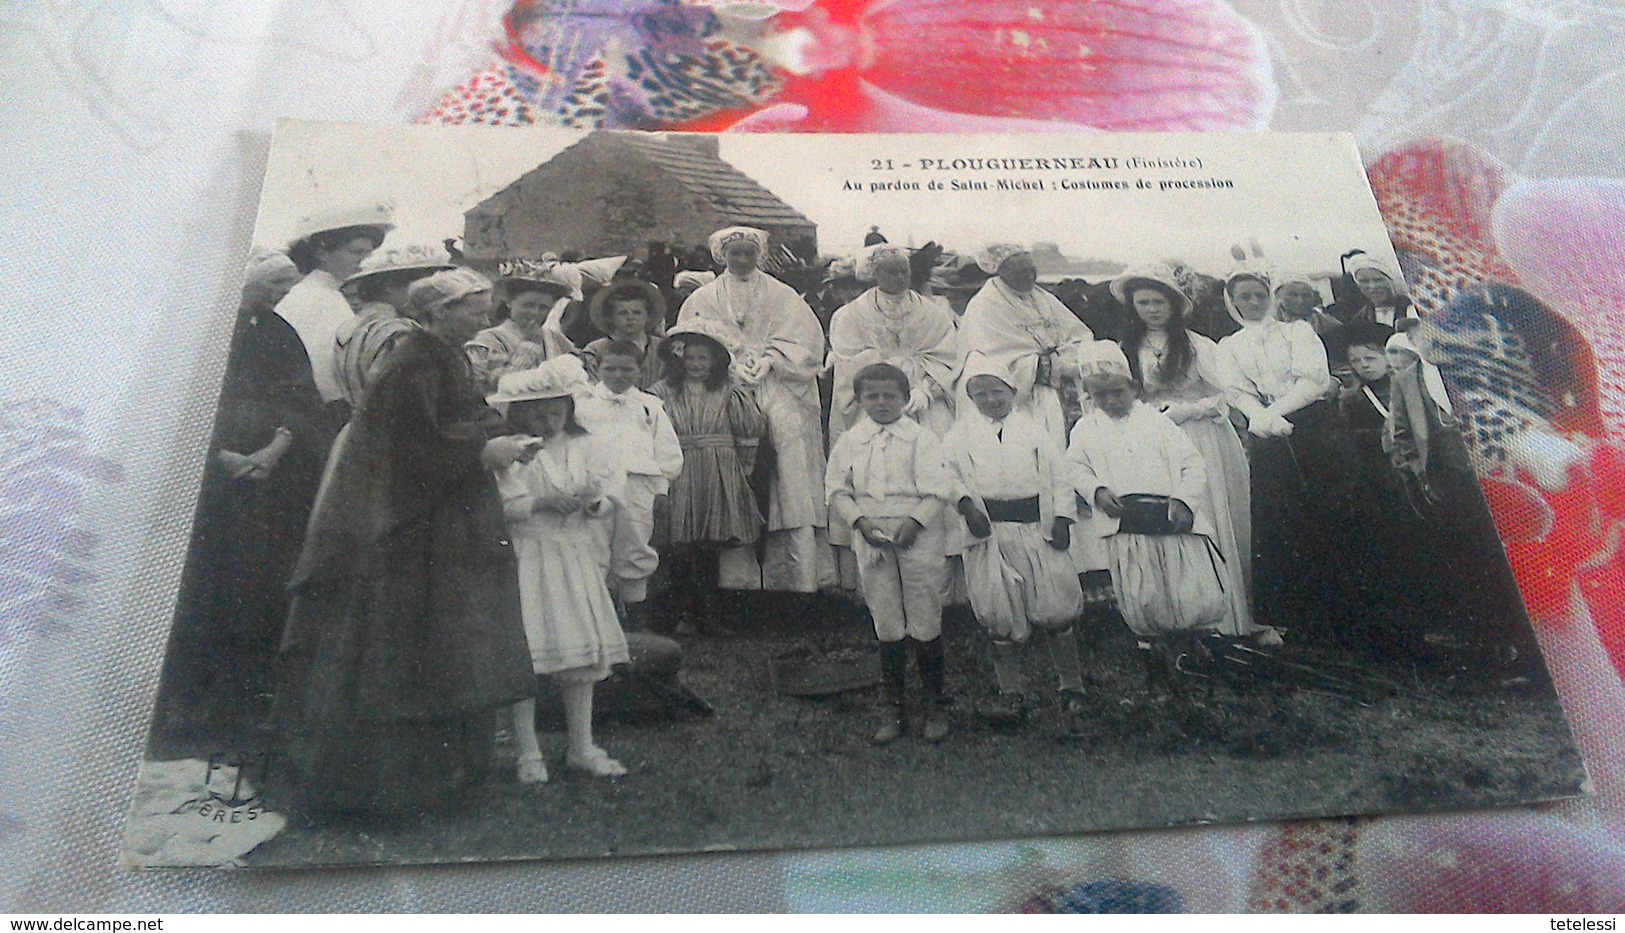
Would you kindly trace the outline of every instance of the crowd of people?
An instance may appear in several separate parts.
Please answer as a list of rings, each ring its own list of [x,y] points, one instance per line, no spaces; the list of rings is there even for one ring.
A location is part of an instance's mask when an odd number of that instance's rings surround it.
[[[729,631],[720,595],[733,589],[782,593],[782,615],[817,625],[817,592],[846,591],[867,605],[881,661],[883,710],[875,744],[904,737],[916,705],[926,741],[949,736],[943,607],[967,603],[990,648],[995,719],[1018,724],[1026,715],[1023,653],[1042,643],[1070,708],[1085,709],[1078,620],[1105,619],[1127,630],[1155,673],[1193,637],[1224,636],[1263,651],[1298,640],[1389,658],[1426,651],[1428,639],[1513,646],[1515,594],[1440,378],[1397,270],[1357,253],[1334,282],[1287,274],[1244,256],[1220,282],[1228,320],[1198,313],[1186,276],[1169,264],[1124,272],[1085,310],[1040,284],[1032,252],[1017,243],[988,244],[968,264],[939,249],[893,246],[874,230],[859,255],[827,264],[799,289],[765,271],[770,235],[746,226],[717,231],[702,257],[662,248],[641,259],[516,258],[483,275],[437,245],[391,243],[388,213],[368,207],[307,218],[287,250],[259,256],[248,270],[163,687],[175,721],[229,708],[273,727],[288,774],[319,811],[385,812],[455,800],[484,775],[500,710],[510,710],[523,784],[550,776],[535,729],[538,674],[559,688],[568,737],[563,766],[602,778],[627,771],[593,736],[594,685],[629,658],[628,631],[713,636]],[[906,672],[913,653],[924,697],[910,703]]]

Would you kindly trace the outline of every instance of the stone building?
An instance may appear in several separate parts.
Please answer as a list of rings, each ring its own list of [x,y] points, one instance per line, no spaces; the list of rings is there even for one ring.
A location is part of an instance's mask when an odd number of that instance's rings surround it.
[[[463,250],[474,265],[484,267],[506,258],[536,258],[547,252],[577,251],[588,257],[619,255],[642,257],[651,241],[687,248],[704,243],[709,233],[729,225],[748,225],[768,230],[775,248],[783,247],[807,263],[817,259],[816,224],[720,158],[718,137],[704,134],[647,134],[597,130],[466,212]]]

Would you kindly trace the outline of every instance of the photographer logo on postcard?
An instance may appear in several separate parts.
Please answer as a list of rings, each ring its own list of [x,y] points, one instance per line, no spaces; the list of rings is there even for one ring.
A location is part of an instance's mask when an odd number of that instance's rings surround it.
[[[283,123],[276,132],[240,306],[219,321],[233,335],[147,752],[126,837],[126,864],[268,866],[550,858],[1027,837],[1096,830],[1496,806],[1574,797],[1587,783],[1473,470],[1527,446],[1547,403],[1519,387],[1545,350],[1525,344],[1506,295],[1434,308],[1412,298],[1347,135],[722,136]],[[1494,386],[1461,382],[1462,361],[1481,361]]]

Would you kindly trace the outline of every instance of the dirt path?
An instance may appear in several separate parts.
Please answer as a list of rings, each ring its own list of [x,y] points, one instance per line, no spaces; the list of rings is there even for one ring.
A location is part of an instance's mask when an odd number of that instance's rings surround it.
[[[250,856],[253,865],[440,861],[846,845],[1019,837],[1107,829],[1310,816],[1479,807],[1573,795],[1584,776],[1554,698],[1538,690],[1453,693],[1428,688],[1362,705],[1350,699],[1259,683],[1240,691],[1222,686],[1199,706],[1146,704],[1143,673],[1123,641],[1094,634],[1084,640],[1093,703],[1072,729],[1051,690],[1047,656],[1036,650],[1028,660],[1028,678],[1037,703],[1034,718],[1019,732],[1000,732],[981,723],[974,710],[991,695],[991,673],[973,632],[950,627],[950,686],[957,698],[953,735],[939,746],[912,737],[881,749],[866,740],[878,721],[873,691],[815,701],[772,695],[768,662],[775,653],[810,642],[824,649],[867,646],[862,626],[854,623],[813,636],[780,634],[687,642],[684,682],[716,706],[713,718],[645,726],[605,725],[599,740],[635,769],[619,781],[596,781],[558,773],[547,786],[517,786],[508,763],[465,810],[363,831],[294,824]],[[562,758],[562,733],[543,737],[551,765]]]

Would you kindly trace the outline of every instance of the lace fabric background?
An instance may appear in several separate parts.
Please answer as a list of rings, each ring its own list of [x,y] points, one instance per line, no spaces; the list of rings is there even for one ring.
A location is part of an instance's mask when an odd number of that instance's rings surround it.
[[[0,72],[10,90],[0,181],[0,290],[6,297],[0,375],[0,910],[14,911],[857,910],[1516,910],[1551,913],[1625,910],[1624,609],[1612,528],[1621,513],[1614,442],[1625,421],[1625,279],[1625,59],[1625,6],[1617,3],[1426,0],[1415,4],[1186,0],[1148,12],[1150,42],[1180,47],[1228,36],[1206,89],[1229,105],[1214,110],[1191,98],[1112,96],[1080,79],[1040,98],[1008,82],[947,112],[930,88],[966,85],[976,74],[876,65],[854,85],[845,62],[815,74],[780,73],[744,106],[714,114],[678,109],[689,125],[829,130],[860,88],[867,131],[995,129],[1037,119],[1067,125],[1354,130],[1414,287],[1446,300],[1467,283],[1490,280],[1522,285],[1590,341],[1596,360],[1575,359],[1565,376],[1582,382],[1594,366],[1603,389],[1597,425],[1552,427],[1585,454],[1553,475],[1547,461],[1509,465],[1490,492],[1596,787],[1597,797],[1536,810],[1211,829],[903,850],[266,873],[120,872],[116,854],[145,733],[186,540],[273,118],[385,121],[553,121],[567,115],[498,58],[508,2],[465,0],[407,6],[360,0],[271,5],[193,0],[24,0],[0,10]],[[971,10],[1002,9],[1003,2],[914,0],[937,23],[930,41],[974,43],[987,68],[1007,58],[1040,67],[1043,51],[955,28]],[[776,17],[831,50],[865,4],[828,2]],[[649,120],[671,95],[636,95],[605,119]],[[1090,4],[1036,3],[1060,24]],[[1103,43],[1099,54],[1127,58],[1130,50]]]

